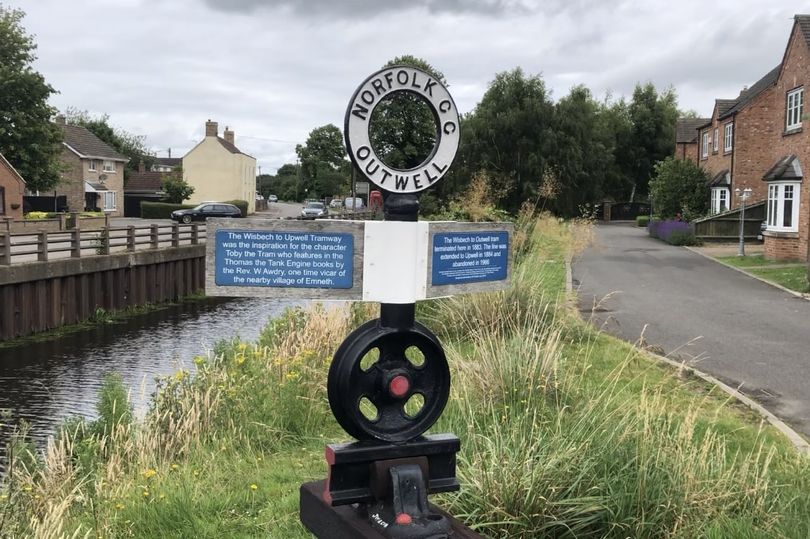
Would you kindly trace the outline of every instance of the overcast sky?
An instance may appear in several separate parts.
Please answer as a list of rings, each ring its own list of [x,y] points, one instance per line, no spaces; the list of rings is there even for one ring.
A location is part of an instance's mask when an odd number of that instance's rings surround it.
[[[577,84],[586,84],[600,99],[609,91],[614,97],[629,96],[637,82],[651,81],[658,87],[674,86],[682,109],[709,116],[715,98],[733,98],[781,61],[795,13],[803,12],[802,3],[794,1],[717,0],[713,1],[501,0],[0,0],[7,7],[18,7],[28,13],[22,24],[37,37],[39,58],[36,67],[59,93],[51,102],[62,111],[68,107],[109,114],[111,124],[142,136],[157,155],[180,157],[201,138],[208,118],[234,129],[238,148],[256,157],[263,172],[273,172],[282,164],[295,161],[294,144],[304,142],[311,129],[331,122],[341,127],[349,97],[365,77],[399,54],[410,54],[423,58],[444,73],[461,113],[474,109],[495,73],[521,66],[529,74],[541,74],[556,100]]]

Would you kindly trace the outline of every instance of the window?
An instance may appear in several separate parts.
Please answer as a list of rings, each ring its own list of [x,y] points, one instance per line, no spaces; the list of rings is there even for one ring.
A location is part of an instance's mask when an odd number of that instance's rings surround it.
[[[97,169],[97,164],[96,160],[90,160],[88,170],[91,171],[96,171]]]
[[[115,173],[116,171],[116,163],[113,161],[104,160],[103,165],[103,170],[104,172],[108,172]]]
[[[724,151],[731,151],[733,143],[733,123],[725,124],[724,131]]]
[[[702,136],[702,146],[701,157],[705,159],[708,155],[708,151],[709,145],[708,140],[708,132],[704,132]]]
[[[713,134],[713,152],[717,152],[718,151],[719,143],[719,129],[715,127]]]
[[[803,97],[803,87],[787,92],[786,128],[786,130],[790,130],[800,128],[802,123]]]
[[[714,214],[725,212],[729,209],[729,202],[730,192],[728,188],[713,188],[711,192],[711,213]]]
[[[768,195],[767,218],[767,229],[770,230],[788,232],[798,232],[799,189],[800,183],[773,183],[769,185]]]
[[[0,186],[0,215],[5,215],[6,212],[5,207],[5,196],[4,187]]]
[[[104,200],[104,204],[103,211],[114,211],[116,208],[116,191],[104,191],[103,194]]]

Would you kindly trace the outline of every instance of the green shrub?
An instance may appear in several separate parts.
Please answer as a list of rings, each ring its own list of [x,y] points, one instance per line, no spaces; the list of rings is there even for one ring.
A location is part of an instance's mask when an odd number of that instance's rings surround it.
[[[691,246],[700,245],[701,241],[695,236],[693,232],[689,231],[680,231],[676,230],[671,233],[669,237],[668,242],[673,245],[680,246]]]
[[[141,217],[145,219],[170,219],[172,211],[193,208],[197,205],[175,204],[159,202],[153,202],[141,201]]]
[[[636,223],[638,227],[647,227],[648,224],[650,220],[650,217],[646,215],[636,216]]]
[[[225,203],[235,205],[240,209],[242,213],[242,217],[246,217],[248,214],[248,208],[249,206],[247,201],[241,200],[231,200],[229,201],[225,201]]]

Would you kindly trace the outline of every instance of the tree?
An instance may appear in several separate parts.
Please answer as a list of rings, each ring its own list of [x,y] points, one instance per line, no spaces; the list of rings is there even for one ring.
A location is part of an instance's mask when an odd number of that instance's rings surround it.
[[[300,196],[303,192],[299,184],[299,167],[294,164],[283,164],[277,171],[275,175],[265,174],[257,176],[257,189],[262,195],[266,197],[271,194],[275,194],[281,200],[300,200]]]
[[[87,129],[118,152],[129,158],[124,170],[125,180],[129,177],[130,173],[136,170],[142,159],[148,169],[154,161],[154,156],[145,145],[145,137],[133,134],[119,128],[112,127],[109,123],[109,114],[94,117],[87,112],[73,108],[69,108],[66,112],[66,120],[69,124],[82,126]]]
[[[709,178],[706,172],[690,160],[683,160],[670,156],[656,164],[654,168],[655,174],[649,185],[653,201],[653,208],[656,214],[663,218],[672,218],[681,213],[687,220],[707,214],[709,207],[709,190],[708,186]]]
[[[559,215],[572,216],[581,214],[580,208],[587,203],[594,204],[603,196],[608,174],[613,163],[613,139],[602,117],[603,113],[602,105],[594,100],[589,90],[583,86],[575,86],[570,93],[556,104],[552,123],[554,148],[549,159],[552,165],[558,180],[557,194],[547,207]]]
[[[627,147],[622,149],[623,159],[621,164],[634,186],[630,199],[637,195],[647,196],[648,184],[653,173],[654,164],[674,154],[675,124],[678,117],[677,99],[673,90],[669,89],[659,94],[650,82],[643,86],[637,85],[634,90],[633,97],[628,110],[632,125],[631,135],[627,143]]]
[[[30,191],[51,191],[60,180],[60,163],[59,158],[62,148],[62,131],[50,119],[56,112],[47,102],[50,96],[56,92],[32,66],[36,57],[34,53],[36,46],[32,36],[27,34],[21,24],[24,14],[21,10],[7,9],[0,5],[0,151],[24,178]]]
[[[452,188],[457,192],[463,191],[473,174],[479,171],[486,171],[493,182],[493,193],[500,201],[502,207],[508,211],[515,212],[524,200],[536,200],[543,192],[544,178],[551,178],[549,157],[553,138],[552,123],[555,110],[540,75],[526,76],[519,67],[511,71],[498,73],[473,113],[463,118],[461,139],[460,160],[453,175]]]
[[[310,133],[305,144],[296,146],[296,152],[300,160],[301,172],[301,194],[306,193],[308,197],[319,197],[332,195],[341,192],[346,192],[350,173],[341,131],[331,123],[314,129]]]
[[[191,197],[195,190],[193,186],[189,185],[183,178],[182,171],[182,167],[178,166],[162,181],[162,188],[166,195],[164,198],[165,202],[180,204]]]
[[[384,163],[390,167],[401,169],[415,168],[429,157],[436,142],[437,125],[432,111],[422,97],[410,92],[397,92],[384,97],[373,111],[369,125],[370,139],[375,151]],[[424,60],[410,55],[405,55],[394,58],[382,67],[403,65],[421,69],[446,86],[446,81],[443,74]]]

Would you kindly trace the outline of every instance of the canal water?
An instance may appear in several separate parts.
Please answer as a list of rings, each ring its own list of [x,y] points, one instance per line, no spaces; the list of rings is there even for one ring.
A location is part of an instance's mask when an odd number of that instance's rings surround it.
[[[193,356],[209,351],[219,340],[237,337],[254,341],[269,319],[295,303],[253,299],[220,300],[207,299],[185,302],[115,323],[104,324],[49,340],[0,349],[0,410],[7,411],[0,418],[0,448],[5,447],[12,424],[24,418],[31,426],[31,438],[41,448],[65,418],[72,416],[94,417],[98,391],[106,373],[119,372],[130,391],[132,404],[139,415],[148,407],[148,402],[155,385],[155,377],[174,373],[179,367],[193,368]]]

